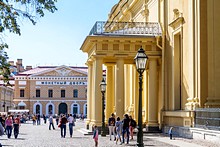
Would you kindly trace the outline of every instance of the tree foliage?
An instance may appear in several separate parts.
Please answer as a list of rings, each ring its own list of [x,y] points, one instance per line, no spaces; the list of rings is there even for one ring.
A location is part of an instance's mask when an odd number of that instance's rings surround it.
[[[10,73],[9,66],[10,66],[7,61],[8,58],[6,50],[8,47],[7,43],[4,42],[3,35],[5,31],[8,31],[15,34],[21,35],[21,31],[20,29],[19,22],[21,23],[23,19],[27,19],[28,20],[34,25],[35,25],[38,18],[40,17],[44,17],[45,13],[45,11],[50,11],[48,12],[54,13],[57,9],[55,5],[56,1],[58,0],[0,0],[0,51],[0,73],[3,77],[4,82],[8,82]]]

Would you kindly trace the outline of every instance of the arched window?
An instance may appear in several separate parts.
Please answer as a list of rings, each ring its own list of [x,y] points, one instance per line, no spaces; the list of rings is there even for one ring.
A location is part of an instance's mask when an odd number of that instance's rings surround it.
[[[49,105],[49,110],[48,108],[49,114],[51,114],[53,113],[53,106],[51,105]]]

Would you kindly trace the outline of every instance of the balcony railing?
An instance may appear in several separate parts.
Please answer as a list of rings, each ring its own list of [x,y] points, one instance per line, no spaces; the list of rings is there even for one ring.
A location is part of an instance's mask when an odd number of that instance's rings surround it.
[[[161,36],[162,34],[161,28],[159,23],[149,22],[111,22],[97,21],[91,30],[89,34],[90,35],[136,35],[155,36]]]

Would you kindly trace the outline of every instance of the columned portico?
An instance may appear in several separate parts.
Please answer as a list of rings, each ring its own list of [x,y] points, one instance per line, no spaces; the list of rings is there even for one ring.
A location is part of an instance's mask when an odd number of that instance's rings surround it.
[[[102,114],[101,93],[99,85],[103,77],[102,73],[106,73],[106,80],[107,88],[106,86],[105,107],[105,120],[106,125],[111,114],[111,113],[115,113],[117,117],[123,119],[123,115],[126,113],[130,115],[138,122],[138,110],[139,104],[138,93],[139,89],[138,82],[138,73],[135,66],[134,59],[138,49],[142,46],[146,51],[150,59],[146,70],[144,74],[143,85],[143,102],[142,108],[143,124],[146,123],[150,130],[152,129],[156,130],[159,126],[158,121],[158,111],[157,106],[158,100],[158,83],[157,58],[161,58],[161,50],[155,46],[156,38],[152,37],[145,37],[141,36],[135,37],[134,36],[128,37],[122,36],[118,37],[110,36],[88,36],[83,45],[82,48],[83,51],[88,53],[88,61],[87,63],[89,67],[88,76],[88,100],[88,104],[90,104],[90,107],[88,107],[88,112],[87,127],[89,123],[89,129],[92,130],[92,125],[95,124],[99,127],[101,127]]]

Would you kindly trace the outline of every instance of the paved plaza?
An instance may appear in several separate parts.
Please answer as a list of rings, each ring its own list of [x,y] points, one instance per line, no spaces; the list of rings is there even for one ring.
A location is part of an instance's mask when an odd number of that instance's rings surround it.
[[[49,124],[42,124],[38,126],[37,125],[33,126],[31,122],[27,122],[26,124],[22,124],[20,129],[20,133],[18,137],[18,139],[14,139],[14,138],[13,134],[11,139],[7,139],[6,135],[0,137],[0,141],[3,146],[4,147],[92,147],[94,146],[94,142],[91,135],[84,135],[79,129],[84,128],[85,124],[85,122],[80,120],[77,120],[76,125],[74,128],[74,133],[72,138],[69,137],[69,131],[67,127],[67,133],[66,138],[61,138],[60,131],[60,129],[55,125],[56,130],[49,130],[48,127]],[[169,147],[197,147],[206,146],[215,147],[220,146],[220,144],[214,144],[209,142],[192,140],[190,139],[186,139],[174,137],[174,140],[170,140],[168,136],[160,134],[144,134],[144,145],[147,146],[151,146],[160,147],[164,146]],[[110,147],[114,146],[118,147],[129,146],[135,146],[136,142],[136,137],[135,135],[134,140],[130,141],[130,144],[117,145],[114,141],[109,141],[109,136],[107,135],[108,136],[104,137],[99,136],[99,147]]]

